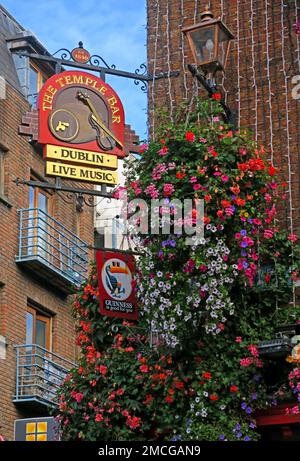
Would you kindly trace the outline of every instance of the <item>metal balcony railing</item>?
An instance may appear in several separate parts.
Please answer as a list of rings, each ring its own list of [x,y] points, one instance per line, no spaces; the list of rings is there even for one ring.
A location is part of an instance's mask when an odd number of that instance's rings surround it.
[[[40,276],[44,277],[54,285],[64,288],[65,282],[78,286],[83,282],[87,275],[88,253],[87,248],[87,244],[58,221],[43,211],[37,208],[30,208],[18,210],[20,218],[19,241],[19,252],[16,258],[16,262],[26,264]]]
[[[23,344],[15,346],[16,354],[16,394],[14,400],[15,403],[32,403],[49,406],[54,406],[58,405],[57,390],[69,371],[75,364],[35,344]]]

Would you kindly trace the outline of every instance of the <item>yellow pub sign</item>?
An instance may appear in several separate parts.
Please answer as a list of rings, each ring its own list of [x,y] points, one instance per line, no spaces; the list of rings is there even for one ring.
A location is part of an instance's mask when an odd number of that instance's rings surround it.
[[[117,156],[109,154],[95,152],[83,150],[79,150],[75,148],[64,147],[52,145],[47,145],[45,151],[45,155],[46,159],[53,159],[78,164],[83,164],[89,166],[94,166],[117,170],[118,166],[118,160]]]
[[[79,181],[84,181],[102,184],[106,184],[114,186],[118,184],[118,176],[117,171],[103,170],[102,169],[78,165],[70,165],[70,164],[54,162],[50,161],[46,161],[46,175],[71,179]]]

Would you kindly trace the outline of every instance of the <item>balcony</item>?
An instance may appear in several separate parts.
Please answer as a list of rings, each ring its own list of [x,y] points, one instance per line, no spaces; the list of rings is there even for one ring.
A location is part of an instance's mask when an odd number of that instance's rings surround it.
[[[21,345],[15,346],[16,354],[16,394],[14,398],[14,403],[20,405],[46,411],[48,407],[54,407],[58,405],[58,401],[56,393],[70,369],[74,367],[75,364],[35,344]]]
[[[74,285],[79,287],[86,277],[88,261],[87,244],[58,221],[43,211],[37,208],[26,209],[18,210],[20,218],[19,241],[19,252],[16,258],[16,262],[23,267],[34,272],[37,277],[43,279],[66,294],[71,293],[74,289]]]

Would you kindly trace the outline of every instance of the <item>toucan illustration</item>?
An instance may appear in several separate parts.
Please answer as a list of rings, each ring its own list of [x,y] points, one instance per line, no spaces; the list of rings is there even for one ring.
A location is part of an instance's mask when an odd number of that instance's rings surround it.
[[[119,262],[113,262],[112,265],[108,265],[105,270],[106,272],[106,281],[108,288],[109,288],[112,295],[117,295],[121,294],[125,292],[125,288],[123,286],[122,288],[122,283],[118,281],[117,274],[128,274],[128,269],[125,267],[121,267]],[[111,274],[115,274],[117,276],[115,276]]]

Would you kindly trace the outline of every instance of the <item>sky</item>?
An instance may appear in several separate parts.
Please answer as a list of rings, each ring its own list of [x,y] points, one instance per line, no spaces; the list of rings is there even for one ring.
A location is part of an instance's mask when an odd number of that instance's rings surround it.
[[[15,19],[25,28],[33,32],[50,53],[54,53],[61,48],[66,48],[70,50],[78,46],[78,42],[82,41],[84,46],[90,53],[102,56],[109,65],[115,64],[117,69],[132,72],[142,64],[146,62],[146,0],[7,0],[1,0],[2,4]],[[125,123],[129,123],[143,141],[147,137],[146,126],[146,111],[147,103],[146,94],[141,91],[141,85],[135,86],[134,81],[120,77],[113,77],[107,76],[106,80],[114,89],[122,100],[125,111]]]

